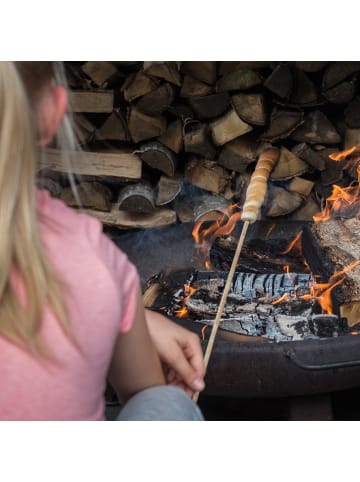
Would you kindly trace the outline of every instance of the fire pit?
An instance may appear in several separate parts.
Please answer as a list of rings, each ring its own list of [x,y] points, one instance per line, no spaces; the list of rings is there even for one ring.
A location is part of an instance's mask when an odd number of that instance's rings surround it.
[[[291,335],[266,337],[266,330],[253,336],[227,327],[221,325],[208,368],[206,394],[220,396],[253,397],[282,397],[326,393],[358,386],[360,373],[360,339],[356,334],[355,324],[349,328],[343,316],[336,312],[339,306],[335,306],[335,315],[326,316],[315,311],[308,315],[308,324],[302,335],[294,326]],[[165,282],[170,286],[175,272],[179,285],[174,291],[181,289],[195,268],[198,280],[209,280],[209,275],[197,268],[197,254],[192,235],[194,225],[190,223],[176,226],[124,234],[114,240],[125,251],[138,268],[144,290],[151,284]],[[236,279],[240,285],[240,279],[245,282],[248,290],[259,291],[258,287],[264,284],[265,277],[261,271],[257,278],[248,274],[251,249],[251,244],[265,240],[270,245],[286,246],[304,228],[308,239],[313,223],[279,221],[274,225],[267,222],[258,222],[250,226],[245,246],[245,253],[241,260],[242,266]],[[275,262],[255,260],[255,264],[265,270],[277,268],[272,277],[273,287],[277,287],[276,298],[283,290],[293,292],[295,280],[298,291],[305,295],[308,290],[305,286],[310,277],[302,263],[302,274],[299,270],[299,260],[291,260],[298,269],[292,275],[284,273],[283,266],[276,257]],[[191,316],[180,318],[173,316],[175,321],[202,335],[205,347],[209,333],[204,327],[209,320],[190,320]],[[210,257],[212,262],[219,256],[219,246],[214,247]],[[242,225],[239,221],[232,235],[237,237]],[[159,310],[164,300],[160,297],[154,305]],[[216,279],[222,279],[221,271],[216,271]],[[290,254],[283,254],[289,260]],[[165,311],[170,312],[167,304]]]

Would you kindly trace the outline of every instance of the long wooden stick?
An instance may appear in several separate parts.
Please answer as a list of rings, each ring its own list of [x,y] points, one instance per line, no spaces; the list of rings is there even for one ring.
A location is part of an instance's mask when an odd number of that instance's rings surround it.
[[[279,158],[279,149],[275,148],[270,148],[261,153],[255,170],[251,178],[246,194],[246,199],[243,206],[242,219],[244,223],[231,266],[222,295],[205,353],[204,358],[204,364],[206,369],[210,358],[223,311],[235,272],[239,257],[242,249],[249,225],[251,223],[255,222],[257,218],[258,212],[264,201],[267,188],[267,182],[271,171]],[[195,392],[192,399],[196,403],[198,400],[199,392]]]

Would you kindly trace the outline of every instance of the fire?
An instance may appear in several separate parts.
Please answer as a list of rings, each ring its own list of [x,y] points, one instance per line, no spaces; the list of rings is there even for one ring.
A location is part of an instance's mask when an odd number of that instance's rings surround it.
[[[331,154],[329,155],[330,159],[337,161],[343,160],[344,159],[348,156],[355,152],[360,146],[360,145],[356,145],[349,149],[348,149],[336,154]]]
[[[202,339],[204,342],[205,338],[205,332],[208,327],[208,325],[204,325],[201,330]]]
[[[342,270],[333,274],[329,279],[329,283],[318,283],[315,276],[311,285],[309,294],[307,294],[300,296],[300,299],[306,301],[310,301],[314,300],[318,302],[322,309],[324,311],[328,314],[333,314],[333,310],[331,297],[331,293],[334,288],[339,285],[345,280],[346,276],[343,276],[348,272],[360,263],[360,261],[354,261],[347,266]],[[286,293],[278,299],[272,302],[273,305],[278,304],[282,302],[286,302],[290,300],[290,295]]]
[[[186,306],[185,305],[186,301],[192,296],[192,294],[197,290],[189,285],[185,284],[184,285],[184,297],[182,300],[183,306],[179,309],[173,312],[179,318],[186,318],[188,314],[188,310]],[[181,300],[176,300],[179,301]]]
[[[360,182],[360,162],[357,167],[357,176],[358,178],[357,185],[343,188],[335,184],[334,183],[332,193],[326,200],[324,209],[312,218],[315,222],[326,221],[331,218],[332,214],[339,215],[351,206],[353,206],[358,211],[353,215],[355,216],[359,215],[360,208],[356,205],[353,204],[359,200],[360,190],[359,186]],[[341,152],[337,154],[332,154],[329,156],[332,160],[339,161],[350,155],[360,147],[356,145],[350,149]]]
[[[339,285],[344,281],[345,277],[338,279],[338,281],[334,283],[328,282],[330,283],[317,283],[315,280],[313,284],[310,288],[310,293],[306,295],[301,296],[300,299],[307,301],[316,300],[324,311],[329,314],[333,314],[333,310],[331,297],[331,293],[334,288]]]
[[[210,251],[215,239],[221,236],[227,236],[231,234],[235,228],[237,223],[241,218],[241,211],[233,212],[238,208],[237,204],[230,205],[219,219],[213,223],[207,228],[200,231],[200,229],[204,222],[200,221],[195,224],[192,234],[195,241],[195,245],[198,249],[200,256],[204,261],[205,268],[209,270],[211,269],[210,256]]]
[[[279,304],[283,302],[286,302],[290,300],[290,295],[287,293],[286,293],[280,297],[280,298],[276,300],[271,303],[273,305]]]
[[[292,241],[291,241],[286,249],[280,253],[284,255],[289,253],[294,249],[295,249],[301,252],[302,251],[301,242],[302,230],[301,230]]]
[[[272,224],[269,229],[265,237],[265,239],[268,239],[270,235],[274,229],[275,228],[275,224]]]

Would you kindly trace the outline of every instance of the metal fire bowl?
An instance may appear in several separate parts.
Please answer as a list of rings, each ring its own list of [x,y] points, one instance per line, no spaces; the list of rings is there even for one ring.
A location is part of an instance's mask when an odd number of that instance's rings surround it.
[[[214,346],[209,363],[206,378],[207,387],[204,393],[210,395],[249,398],[273,398],[328,393],[360,386],[360,335],[347,335],[336,338],[275,343],[269,342],[242,342],[217,339]],[[138,269],[144,289],[147,280],[165,268],[178,268],[196,266],[194,242],[191,233],[194,224],[190,223],[163,228],[158,228],[122,234],[113,238],[114,242],[125,252]],[[278,223],[269,236],[273,239],[292,239],[299,230],[299,223],[284,222]],[[264,239],[265,233],[269,233],[270,223],[259,222],[250,226],[247,236],[248,240],[256,238]],[[175,320],[179,323],[199,333],[199,324],[186,320]],[[235,234],[240,233],[241,223],[236,228]]]

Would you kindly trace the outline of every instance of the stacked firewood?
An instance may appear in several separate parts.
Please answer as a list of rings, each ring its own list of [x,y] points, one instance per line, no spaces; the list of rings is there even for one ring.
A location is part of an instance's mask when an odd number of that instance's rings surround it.
[[[329,155],[360,143],[360,105],[359,84],[360,62],[233,62],[197,61],[175,62],[89,62],[65,62],[71,94],[71,103],[78,142],[84,152],[75,153],[72,169],[80,176],[78,191],[83,208],[99,218],[107,225],[123,228],[143,228],[175,223],[217,219],[231,203],[242,205],[248,183],[259,153],[272,144],[282,149],[279,161],[270,177],[268,193],[261,215],[263,219],[277,219],[310,220],[322,207],[322,202],[331,192],[333,184],[347,186],[357,181],[356,163],[332,160]],[[63,174],[66,170],[56,146],[47,151],[42,161],[39,182],[71,205],[77,204]]]

